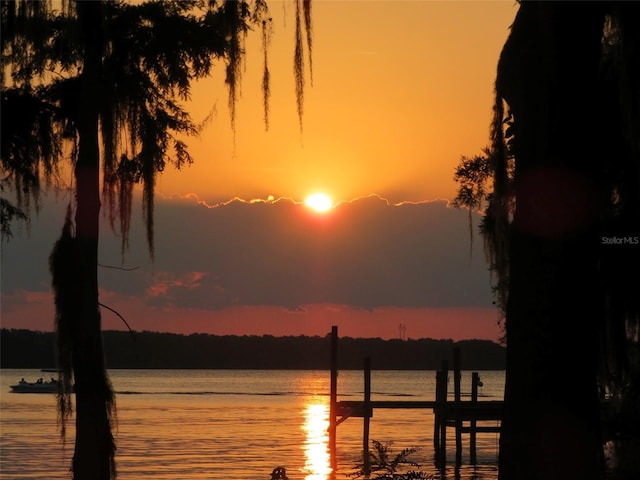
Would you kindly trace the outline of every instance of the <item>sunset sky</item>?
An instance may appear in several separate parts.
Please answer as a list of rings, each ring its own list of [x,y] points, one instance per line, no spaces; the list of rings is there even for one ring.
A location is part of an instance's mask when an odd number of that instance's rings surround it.
[[[235,131],[231,130],[222,67],[215,70],[214,77],[194,85],[188,107],[197,123],[213,112],[198,138],[188,139],[195,164],[180,171],[167,169],[157,183],[156,231],[157,247],[154,263],[146,251],[139,207],[134,214],[134,228],[124,266],[138,268],[128,272],[102,267],[100,301],[121,313],[135,330],[223,334],[324,335],[336,324],[344,336],[397,338],[400,324],[405,324],[407,338],[497,338],[501,335],[491,295],[490,278],[477,234],[471,251],[467,214],[447,205],[457,192],[452,174],[462,155],[474,155],[488,144],[496,63],[518,6],[512,1],[333,1],[313,0],[313,86],[307,71],[302,132],[298,123],[293,79],[294,2],[269,2],[275,28],[268,56],[272,82],[270,129],[265,132],[260,85],[262,56],[258,32],[249,36]],[[24,229],[2,245],[2,328],[53,329],[53,305],[46,257],[61,228],[66,197],[49,194],[28,235]],[[101,264],[121,266],[118,240],[104,223],[101,247]],[[304,206],[305,197],[319,191],[331,197],[335,206],[323,214]],[[104,329],[125,327],[116,316],[103,309]]]

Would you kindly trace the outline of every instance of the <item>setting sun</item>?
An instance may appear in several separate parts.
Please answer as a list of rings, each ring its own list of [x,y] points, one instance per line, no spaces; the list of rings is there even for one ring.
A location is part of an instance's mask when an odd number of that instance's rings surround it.
[[[315,193],[306,197],[305,202],[304,202],[306,206],[316,211],[321,212],[326,212],[333,207],[333,203],[331,199],[328,195],[322,193]]]

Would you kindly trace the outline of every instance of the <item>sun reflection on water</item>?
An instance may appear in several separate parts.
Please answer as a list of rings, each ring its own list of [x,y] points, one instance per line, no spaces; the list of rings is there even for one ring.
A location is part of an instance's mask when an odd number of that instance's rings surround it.
[[[304,412],[304,417],[305,421],[302,427],[305,433],[305,441],[304,445],[305,457],[304,473],[306,474],[305,480],[327,480],[331,472],[328,444],[329,410],[327,404],[308,404]]]

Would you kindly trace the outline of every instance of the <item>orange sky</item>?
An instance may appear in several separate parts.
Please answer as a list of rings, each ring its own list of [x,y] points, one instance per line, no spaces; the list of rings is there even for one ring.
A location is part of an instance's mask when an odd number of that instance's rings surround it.
[[[262,72],[259,34],[250,35],[234,138],[227,108],[227,97],[221,65],[213,77],[194,86],[189,107],[196,123],[215,113],[198,138],[188,139],[195,164],[178,172],[169,167],[157,180],[156,257],[152,263],[146,250],[140,211],[133,215],[130,249],[124,265],[140,267],[131,274],[101,268],[101,301],[122,313],[136,330],[224,334],[325,335],[333,324],[340,325],[341,335],[390,338],[398,335],[398,323],[406,324],[408,337],[499,339],[498,312],[491,304],[491,285],[478,240],[470,258],[466,214],[434,200],[455,198],[454,170],[462,155],[476,155],[488,142],[496,64],[518,6],[512,1],[349,1],[313,0],[313,87],[307,72],[303,132],[299,132],[292,67],[295,5],[291,2],[269,2],[275,26],[269,57],[272,82],[270,130],[265,133],[260,86]],[[1,326],[9,328],[53,329],[53,306],[46,260],[62,223],[65,206],[48,197],[28,236],[23,233],[3,246]],[[342,205],[314,224],[302,201],[315,190],[325,192]],[[120,243],[105,223],[101,240],[101,264],[120,265]],[[233,198],[266,200],[270,196],[294,200],[254,204],[228,201]],[[117,316],[104,312],[105,328],[125,328]],[[304,269],[309,264],[332,282],[324,285]]]
[[[269,57],[272,85],[270,130],[265,133],[260,86],[262,71],[259,34],[249,35],[234,147],[221,68],[214,77],[194,86],[191,105],[195,121],[202,121],[214,107],[216,113],[199,138],[189,140],[195,164],[179,172],[168,168],[160,180],[158,191],[165,195],[193,193],[206,200],[217,201],[235,197],[247,198],[288,197],[301,202],[310,192],[322,189],[338,201],[375,193],[395,201],[454,198],[456,186],[451,177],[461,155],[476,155],[488,142],[494,79],[498,56],[518,6],[512,1],[353,1],[313,0],[313,87],[307,76],[303,133],[298,129],[292,64],[295,8],[292,2],[270,2],[274,28]]]

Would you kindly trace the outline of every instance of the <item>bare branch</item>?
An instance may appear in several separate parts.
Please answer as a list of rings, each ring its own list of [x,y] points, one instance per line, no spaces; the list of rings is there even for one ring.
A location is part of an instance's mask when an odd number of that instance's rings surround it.
[[[132,336],[135,342],[136,339],[135,336],[135,332],[130,326],[124,317],[118,312],[114,309],[103,304],[99,302],[98,301],[98,305],[102,307],[107,309],[115,314],[121,319],[128,329]]]

